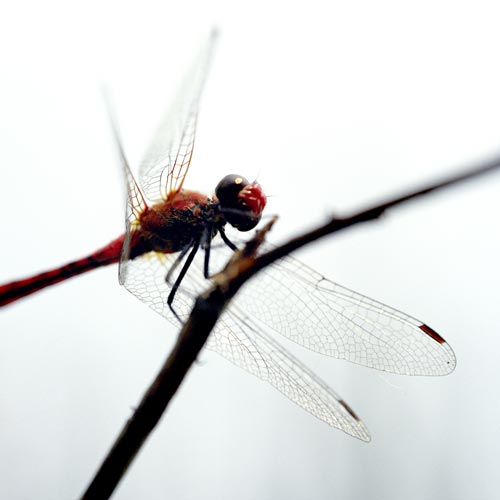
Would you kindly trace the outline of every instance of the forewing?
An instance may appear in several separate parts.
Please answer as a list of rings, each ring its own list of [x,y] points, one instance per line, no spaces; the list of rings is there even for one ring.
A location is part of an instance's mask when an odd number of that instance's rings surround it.
[[[164,200],[170,192],[180,190],[189,167],[192,157],[195,139],[199,102],[209,68],[217,33],[213,31],[182,83],[172,106],[164,116],[142,161],[139,170],[139,179],[141,188],[148,199],[154,202]]]
[[[125,175],[127,186],[127,194],[124,242],[122,248],[119,266],[119,280],[120,284],[124,284],[127,271],[128,271],[131,243],[135,232],[138,226],[138,218],[140,213],[145,210],[146,204],[140,190],[137,185],[131,172],[126,164]]]
[[[236,303],[264,329],[270,329],[311,350],[333,357],[343,359],[372,368],[405,375],[445,375],[455,368],[456,358],[449,344],[438,334],[424,323],[406,314],[346,288],[331,281],[296,259],[288,256],[261,271],[256,278],[248,282],[236,298]]]
[[[297,360],[288,353],[264,331],[260,331],[254,321],[237,306],[230,305],[216,325],[207,343],[207,348],[216,351],[231,362],[269,383],[294,402],[318,418],[335,427],[364,441],[369,441],[369,434],[364,425],[344,401],[323,382]],[[132,293],[176,326],[180,325],[165,301],[171,287],[164,281],[168,270],[175,259],[175,255],[167,255],[151,252],[128,262],[124,282],[125,287]],[[174,304],[176,311],[183,320],[190,312],[196,295],[210,284],[201,274],[202,258],[198,256],[195,269],[189,271],[175,297]]]
[[[131,239],[138,222],[139,216],[147,207],[144,197],[134,178],[128,163],[125,153],[110,98],[105,88],[103,93],[117,153],[122,169],[127,191],[125,224],[126,228],[124,242],[122,249],[119,270],[119,280],[122,285],[123,283],[129,257]]]

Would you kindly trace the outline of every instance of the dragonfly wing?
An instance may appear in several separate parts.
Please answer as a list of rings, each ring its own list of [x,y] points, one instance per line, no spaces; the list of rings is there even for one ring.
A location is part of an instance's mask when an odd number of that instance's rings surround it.
[[[139,179],[142,190],[148,199],[154,202],[164,200],[170,192],[180,190],[189,167],[192,156],[194,145],[199,102],[209,68],[217,35],[214,30],[183,81],[172,107],[165,115],[157,130],[151,143],[145,154],[139,169]]]
[[[326,423],[364,441],[370,441],[370,435],[363,423],[345,402],[330,388],[311,371],[285,350],[265,332],[260,330],[252,319],[234,306],[230,305],[227,311],[218,322],[207,344],[207,348],[217,352],[232,363],[270,384],[296,404]]]
[[[254,321],[236,306],[230,305],[215,327],[207,343],[208,348],[218,353],[233,363],[272,385],[295,403],[325,422],[365,441],[370,441],[369,433],[360,420],[342,399],[300,362],[289,354],[265,332],[260,330]],[[175,255],[167,255],[151,252],[131,260],[127,264],[127,272],[123,283],[127,289],[154,310],[178,327],[179,323],[165,302],[171,287],[164,281],[168,270],[175,259]],[[182,319],[187,318],[194,302],[194,297],[210,284],[199,270],[202,266],[202,257],[196,260],[196,269],[192,269],[186,276],[175,297],[174,304],[176,311]]]
[[[164,254],[156,252],[150,252],[123,263],[126,268],[126,273],[123,273],[123,282],[120,283],[130,292],[158,313],[175,325],[179,327],[179,322],[176,318],[167,304],[167,300],[170,290],[170,286],[165,280],[168,271],[175,260],[178,254]],[[175,296],[175,305],[176,311],[181,319],[186,319],[190,313],[193,303],[194,292],[189,292],[188,288],[181,288]],[[188,280],[182,284],[187,285]],[[204,286],[209,284],[205,281]],[[198,289],[200,292],[203,288]]]
[[[127,184],[127,199],[126,206],[125,229],[125,236],[120,259],[119,268],[119,280],[120,284],[124,284],[129,262],[131,242],[135,231],[138,226],[139,216],[147,207],[147,205],[124,156],[123,155],[125,180]]]
[[[122,249],[119,268],[119,278],[120,284],[124,283],[130,251],[130,246],[133,232],[136,226],[140,215],[147,207],[144,197],[136,182],[132,173],[125,154],[121,138],[110,99],[105,90],[104,97],[115,145],[125,180],[127,192],[125,225],[126,227],[124,242]]]
[[[289,256],[259,272],[258,278],[247,283],[236,298],[236,303],[264,329],[272,329],[304,347],[326,355],[346,360],[372,368],[405,375],[445,375],[455,368],[456,358],[449,344],[438,334],[424,323],[410,316],[331,281],[293,257]]]

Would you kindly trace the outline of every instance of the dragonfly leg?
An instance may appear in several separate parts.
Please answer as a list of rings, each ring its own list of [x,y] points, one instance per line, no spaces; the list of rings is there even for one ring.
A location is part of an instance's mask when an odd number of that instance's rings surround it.
[[[200,244],[200,238],[193,243],[192,249],[177,278],[173,285],[171,290],[167,299],[167,304],[177,319],[182,323],[181,319],[175,310],[172,304],[176,293],[181,283],[193,260],[199,248]]]
[[[231,241],[227,236],[223,227],[221,226],[217,228],[225,244],[234,251],[238,250],[237,246],[233,243]]]
[[[209,265],[211,246],[211,239],[208,240],[204,247],[205,252],[204,267],[204,277],[207,279],[211,278],[212,276],[209,271]],[[238,248],[230,240],[225,233],[223,226],[216,227],[217,228],[225,244],[235,252]],[[206,234],[212,234],[212,227],[209,233]]]
[[[207,241],[204,244],[204,249],[205,253],[204,258],[204,268],[203,272],[205,279],[209,279],[211,276],[209,272],[209,263],[211,247],[211,241],[210,236],[207,237],[205,232],[205,237]],[[211,235],[212,231],[212,227],[210,227],[210,232],[207,234]]]
[[[165,278],[165,281],[169,284],[170,284],[172,275],[173,273],[177,268],[189,250],[189,249],[193,247],[193,241],[192,241],[182,249],[179,253],[174,262],[171,266]]]

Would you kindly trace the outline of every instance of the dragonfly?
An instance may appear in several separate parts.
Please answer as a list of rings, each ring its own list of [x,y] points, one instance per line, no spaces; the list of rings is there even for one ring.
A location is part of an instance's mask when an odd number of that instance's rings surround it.
[[[211,61],[217,35],[213,32],[203,46],[183,81],[172,106],[165,115],[139,167],[137,182],[129,166],[112,110],[108,109],[115,143],[127,186],[127,203],[124,234],[96,252],[58,268],[0,286],[0,306],[4,306],[46,287],[102,266],[119,263],[119,283],[155,311],[175,325],[187,318],[195,298],[206,286],[214,269],[220,269],[243,240],[231,238],[225,233],[227,225],[239,234],[253,229],[258,225],[266,204],[266,197],[261,186],[238,175],[230,175],[221,180],[212,197],[183,188],[193,155],[200,99]],[[321,354],[383,371],[407,375],[446,375],[455,369],[456,361],[452,348],[435,330],[417,319],[335,283],[293,257],[287,256],[264,269],[243,287],[220,318],[206,344],[207,348],[218,353],[235,365],[269,383],[295,403],[321,420],[363,441],[370,441],[370,434],[363,422],[344,400],[311,370],[278,343],[276,333],[306,348]]]

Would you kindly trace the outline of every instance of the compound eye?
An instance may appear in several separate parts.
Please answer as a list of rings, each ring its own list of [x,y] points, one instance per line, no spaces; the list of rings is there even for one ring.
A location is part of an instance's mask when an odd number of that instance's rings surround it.
[[[215,190],[215,193],[222,207],[225,207],[234,209],[238,208],[239,200],[238,196],[242,189],[249,184],[248,180],[240,175],[231,174],[224,177],[218,184]]]
[[[215,193],[219,201],[221,211],[224,215],[227,222],[240,231],[248,231],[254,228],[260,220],[262,211],[266,203],[266,198],[259,184],[253,183],[249,183],[247,179],[242,176],[232,174],[224,177],[219,183],[216,188]]]

